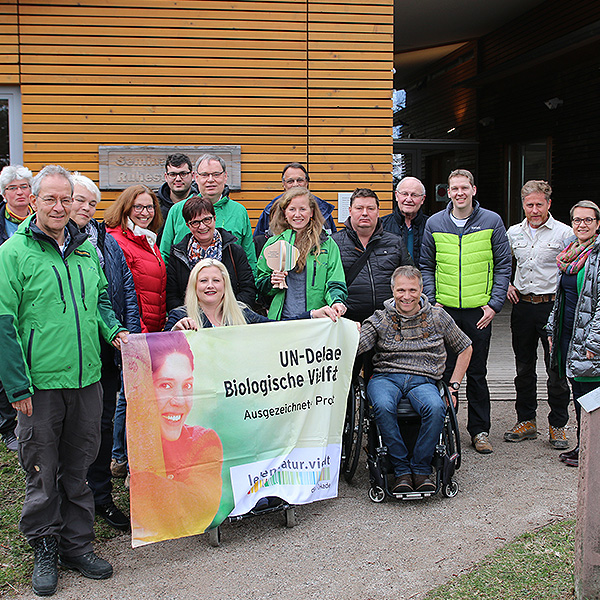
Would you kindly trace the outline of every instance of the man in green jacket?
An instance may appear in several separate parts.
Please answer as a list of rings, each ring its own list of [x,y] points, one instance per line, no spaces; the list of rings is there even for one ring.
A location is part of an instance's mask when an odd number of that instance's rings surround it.
[[[0,346],[5,354],[0,364],[0,376],[9,399],[19,414],[17,432],[21,465],[26,473],[26,494],[21,516],[20,529],[34,549],[33,591],[39,595],[53,595],[57,586],[57,563],[97,580],[112,576],[112,566],[93,552],[94,499],[86,480],[87,470],[98,453],[102,405],[101,370],[99,333],[117,348],[127,339],[127,333],[114,316],[106,290],[107,283],[94,247],[69,219],[73,202],[73,186],[70,172],[59,166],[50,164],[33,179],[30,201],[36,213],[25,220],[14,235],[0,247]]]
[[[256,254],[249,217],[245,207],[241,204],[232,200],[228,196],[226,163],[220,156],[209,154],[204,154],[198,158],[196,163],[194,177],[198,186],[199,194],[214,203],[216,227],[220,227],[233,234],[246,253],[250,265],[254,274],[256,274]],[[189,229],[182,214],[184,202],[179,202],[170,209],[163,230],[160,246],[160,252],[166,264],[169,259],[172,245],[180,242],[189,233]]]

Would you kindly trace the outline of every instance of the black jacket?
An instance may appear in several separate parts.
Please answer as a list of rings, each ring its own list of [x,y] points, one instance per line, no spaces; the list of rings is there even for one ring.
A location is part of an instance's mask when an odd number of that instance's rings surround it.
[[[155,191],[158,198],[161,211],[163,219],[163,223],[166,221],[167,215],[170,209],[174,204],[170,197],[170,193],[171,191],[166,181],[162,186]],[[196,195],[199,193],[198,188],[195,182],[192,182],[191,189],[190,187],[189,195]]]
[[[222,228],[217,228],[222,237],[222,261],[230,276],[231,282],[236,299],[252,307],[255,301],[256,291],[254,277],[243,248],[237,243],[237,239],[234,235]],[[190,233],[180,242],[172,247],[171,254],[167,267],[166,304],[168,312],[185,304],[185,292],[192,267],[188,258],[187,249],[192,234]]]
[[[413,231],[413,253],[412,257],[413,261],[417,267],[420,263],[420,254],[423,235],[428,216],[424,214],[420,209],[415,218],[412,220],[411,227]],[[406,245],[406,241],[408,234],[408,230],[403,216],[396,208],[393,213],[385,216],[381,219],[384,230],[400,236]]]
[[[398,266],[414,264],[403,241],[399,236],[384,230],[380,219],[372,236],[366,247],[373,248],[366,263],[353,281],[348,287],[347,310],[346,317],[361,322],[383,306],[384,301],[392,296],[391,287],[391,276]],[[332,236],[340,249],[343,267],[346,274],[365,251],[356,232],[352,227],[348,217],[343,228]]]
[[[4,215],[6,203],[3,199],[0,202],[0,245],[4,243],[8,239],[8,235],[6,231]]]

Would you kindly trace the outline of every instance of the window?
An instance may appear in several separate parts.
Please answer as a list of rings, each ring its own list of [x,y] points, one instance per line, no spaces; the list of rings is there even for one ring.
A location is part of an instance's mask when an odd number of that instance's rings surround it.
[[[21,97],[19,88],[13,87],[0,86],[0,168],[10,164],[23,164],[23,155],[22,144],[23,142],[22,125]]]

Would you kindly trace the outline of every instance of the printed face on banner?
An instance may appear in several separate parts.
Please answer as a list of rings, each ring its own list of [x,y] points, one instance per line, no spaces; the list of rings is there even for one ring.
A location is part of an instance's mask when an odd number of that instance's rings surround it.
[[[244,514],[253,508],[261,497],[275,496],[295,505],[337,496],[341,442],[347,396],[358,339],[355,323],[342,319],[336,324],[326,318],[189,331],[131,335],[123,355],[124,375],[128,404],[127,427],[131,482],[132,546],[200,533],[221,523],[226,517]]]

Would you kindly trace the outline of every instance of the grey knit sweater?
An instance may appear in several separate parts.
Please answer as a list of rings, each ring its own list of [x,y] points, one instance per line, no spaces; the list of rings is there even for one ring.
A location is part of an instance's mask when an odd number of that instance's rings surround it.
[[[447,356],[445,342],[458,354],[471,345],[471,341],[442,308],[432,306],[425,295],[421,295],[421,309],[415,315],[405,316],[396,310],[393,297],[384,302],[384,310],[378,310],[362,324],[358,351],[358,355],[375,347],[373,363],[375,373],[406,373],[427,376],[437,380],[441,379],[444,371]]]

